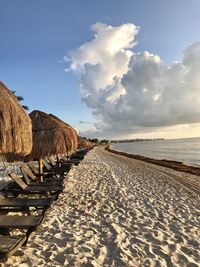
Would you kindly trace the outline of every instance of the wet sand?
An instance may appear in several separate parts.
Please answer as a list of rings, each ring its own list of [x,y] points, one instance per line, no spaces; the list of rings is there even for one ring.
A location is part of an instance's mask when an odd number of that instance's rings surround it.
[[[47,213],[42,225],[31,237],[25,249],[21,249],[1,266],[19,266],[23,267],[32,266],[77,266],[85,267],[98,266],[115,267],[131,266],[135,267],[140,266],[186,266],[191,267],[200,265],[200,226],[199,222],[200,212],[199,197],[190,189],[181,185],[181,181],[185,181],[189,179],[192,184],[200,189],[200,180],[198,176],[172,170],[159,166],[118,155],[112,154],[99,147],[97,147],[88,153],[78,167],[73,167],[66,179],[65,190]]]

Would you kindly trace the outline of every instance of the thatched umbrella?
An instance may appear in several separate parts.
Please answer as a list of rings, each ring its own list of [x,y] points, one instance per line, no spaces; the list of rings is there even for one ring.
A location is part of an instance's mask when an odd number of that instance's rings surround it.
[[[75,149],[73,150],[76,151],[78,147],[78,137],[77,133],[75,129],[71,127],[72,134],[73,138],[72,137],[73,143],[73,145]]]
[[[73,142],[71,139],[71,132],[69,128],[66,123],[61,120],[54,115],[45,113],[41,111],[35,110],[29,114],[32,121],[33,141],[33,148],[30,157],[34,159],[38,160],[39,163],[40,173],[42,173],[42,158],[47,156],[54,155],[62,154],[67,152],[72,152],[76,150],[76,146],[73,146]]]
[[[66,128],[68,132],[69,140],[68,148],[67,153],[70,154],[77,150],[78,144],[78,136],[76,130],[73,128],[68,124],[64,122],[59,118],[52,114],[49,114],[50,117],[52,117],[61,123],[65,123]]]
[[[86,149],[84,148],[88,149],[93,147],[94,145],[95,144],[90,141],[86,139],[79,136],[78,139],[78,148],[81,149]]]
[[[20,156],[24,156],[30,153],[32,148],[32,127],[30,118],[26,112],[19,103],[16,98],[11,91],[9,91],[5,85],[0,81],[0,154],[5,154],[3,155],[9,156],[13,155],[14,156],[18,155]]]

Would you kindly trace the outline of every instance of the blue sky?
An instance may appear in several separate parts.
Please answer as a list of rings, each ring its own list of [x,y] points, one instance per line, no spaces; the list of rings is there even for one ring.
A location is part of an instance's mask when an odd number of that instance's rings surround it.
[[[182,0],[170,1],[153,0],[149,1],[145,0],[109,0],[83,0],[0,0],[0,78],[11,90],[16,90],[18,95],[22,95],[25,99],[23,104],[28,105],[31,111],[37,109],[54,114],[77,128],[90,126],[90,124],[80,125],[79,120],[93,122],[97,119],[91,115],[92,109],[81,100],[84,94],[79,87],[80,76],[72,71],[66,72],[67,62],[62,62],[64,56],[77,49],[86,42],[92,41],[94,37],[90,30],[91,26],[99,22],[115,27],[128,23],[133,23],[141,28],[135,40],[139,43],[133,48],[134,52],[142,52],[146,50],[161,57],[162,61],[167,65],[171,64],[175,60],[179,61],[182,57],[182,51],[191,44],[200,41],[200,0]],[[125,134],[130,135],[131,131]]]

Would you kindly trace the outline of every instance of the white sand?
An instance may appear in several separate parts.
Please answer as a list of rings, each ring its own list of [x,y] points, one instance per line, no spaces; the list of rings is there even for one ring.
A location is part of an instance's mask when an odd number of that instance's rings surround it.
[[[194,176],[177,172],[161,167],[111,154],[96,148],[87,154],[85,158],[78,167],[73,167],[66,180],[65,190],[47,213],[42,225],[31,237],[25,249],[19,249],[17,253],[0,266],[17,266],[21,267],[34,266],[79,266],[83,267],[100,266],[115,267],[131,266],[135,267],[140,266],[186,266],[191,267],[200,265],[200,231],[199,218],[200,213],[199,198],[173,181],[174,178],[185,179],[189,178],[193,182],[200,187],[200,178]]]

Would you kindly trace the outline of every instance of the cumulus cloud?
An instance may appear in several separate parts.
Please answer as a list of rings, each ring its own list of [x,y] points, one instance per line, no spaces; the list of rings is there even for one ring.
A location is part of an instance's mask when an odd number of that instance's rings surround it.
[[[169,66],[164,65],[158,55],[153,55],[148,52],[134,53],[134,47],[136,44],[135,38],[140,28],[132,24],[124,24],[117,27],[113,27],[105,24],[98,23],[90,27],[94,33],[94,39],[86,43],[66,56],[69,64],[68,70],[78,71],[80,78],[80,87],[84,93],[83,100],[90,109],[98,121],[89,132],[95,133],[111,135],[146,131],[151,129],[175,125],[200,122],[200,43],[195,43],[191,45],[183,51],[183,59],[179,62],[175,62]]]

